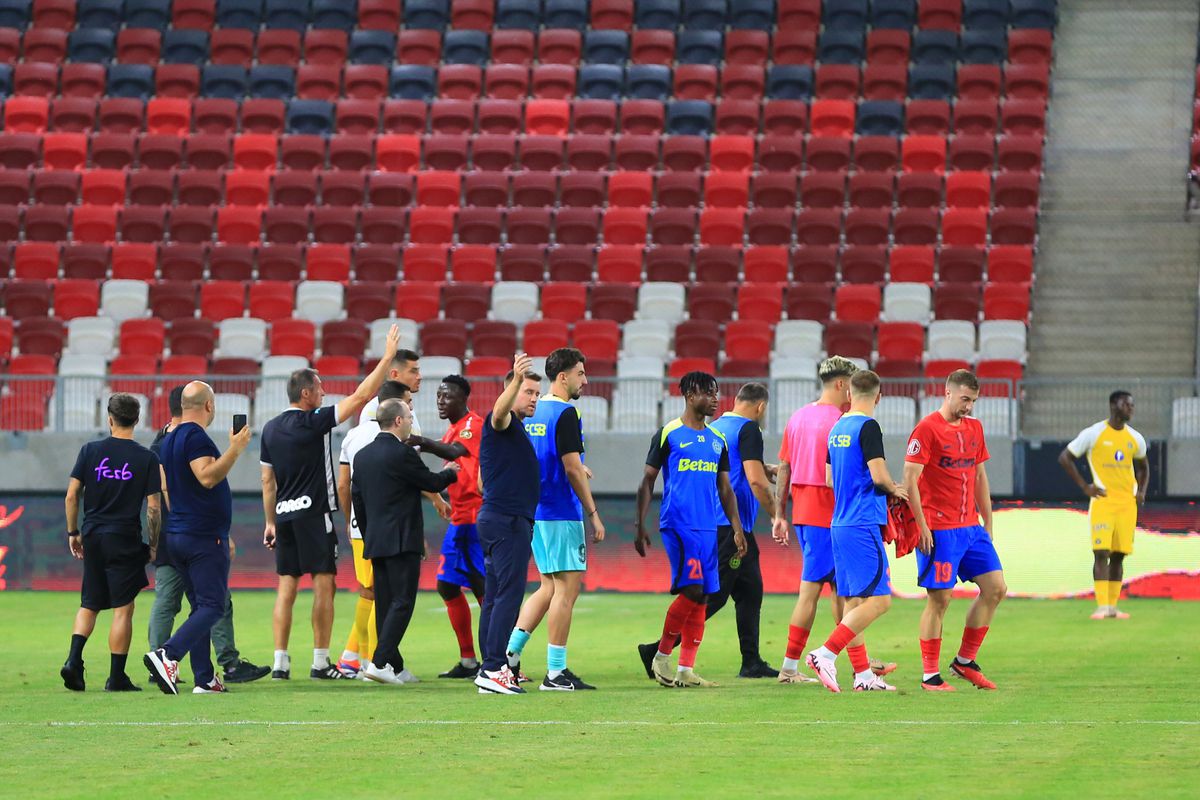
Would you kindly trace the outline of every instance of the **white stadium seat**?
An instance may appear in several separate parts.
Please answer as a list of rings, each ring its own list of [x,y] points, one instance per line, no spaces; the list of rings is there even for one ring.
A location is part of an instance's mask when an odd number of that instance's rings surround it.
[[[916,422],[916,403],[914,398],[899,396],[883,396],[876,409],[875,416],[885,436],[909,436]]]
[[[100,310],[102,314],[113,319],[118,323],[130,319],[146,317],[148,308],[149,283],[141,280],[114,279],[104,282],[101,288]]]
[[[623,355],[652,357],[661,361],[667,357],[671,344],[671,327],[667,321],[659,319],[635,319],[625,323],[623,327],[623,342],[622,351]]]
[[[68,324],[68,335],[66,353],[106,357],[113,352],[116,323],[111,317],[80,317],[70,320]]]
[[[928,327],[928,357],[934,360],[947,359],[974,360],[976,349],[976,331],[974,323],[966,320],[933,320]]]
[[[255,318],[230,318],[219,322],[219,331],[217,353],[220,357],[238,357],[260,359],[266,350],[267,334],[267,323],[263,320]]]
[[[776,358],[804,357],[818,360],[824,351],[822,323],[811,320],[783,320],[778,323],[775,330],[774,353]]]
[[[1018,404],[1016,400],[1010,398],[994,397],[982,397],[976,402],[973,412],[973,416],[981,421],[986,435],[1010,437],[1016,434]]]
[[[399,329],[401,348],[419,351],[419,327],[415,321],[404,318],[383,318],[370,322],[370,342],[367,357],[376,359],[381,358],[385,350],[387,334],[393,324],[397,325]]]
[[[303,281],[298,285],[295,302],[295,317],[309,320],[318,325],[331,320],[339,319],[343,316],[344,288],[341,283],[334,281]]]
[[[612,412],[611,430],[615,432],[649,434],[653,432],[659,425],[658,403],[648,399],[645,394],[637,391],[627,394],[623,387],[619,387],[614,394]]]
[[[981,359],[1004,359],[1024,361],[1027,353],[1027,327],[1023,321],[1013,320],[987,320],[980,323],[979,330],[979,354]]]
[[[646,282],[639,287],[637,317],[641,319],[660,319],[676,325],[685,317],[685,289],[682,284],[667,282]]]
[[[494,284],[492,291],[492,319],[512,322],[520,325],[536,317],[539,309],[539,297],[538,288],[535,283],[523,281],[504,281]]]
[[[907,321],[924,323],[928,321],[931,313],[931,288],[925,283],[889,283],[884,290],[882,315],[886,321]]]
[[[1174,399],[1172,406],[1172,419],[1171,434],[1173,438],[1188,439],[1200,438],[1200,397],[1183,397]]]
[[[590,432],[599,432],[608,430],[609,403],[604,397],[584,395],[577,400],[573,401],[581,420],[585,436]]]
[[[262,361],[262,374],[264,378],[279,377],[286,378],[297,370],[310,366],[308,360],[301,356],[269,356]]]

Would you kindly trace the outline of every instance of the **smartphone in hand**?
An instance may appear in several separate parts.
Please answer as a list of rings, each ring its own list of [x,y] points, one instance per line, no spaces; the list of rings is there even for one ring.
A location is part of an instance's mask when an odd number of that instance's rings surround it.
[[[233,417],[232,429],[234,434],[241,432],[247,425],[247,415],[243,414],[235,414]]]

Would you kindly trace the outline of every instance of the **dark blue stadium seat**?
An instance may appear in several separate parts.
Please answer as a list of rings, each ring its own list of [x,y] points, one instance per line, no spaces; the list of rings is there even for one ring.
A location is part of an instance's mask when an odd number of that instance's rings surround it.
[[[577,87],[577,97],[585,99],[619,100],[623,92],[624,82],[623,69],[619,66],[607,64],[585,64],[579,69]]]
[[[218,0],[216,10],[216,21],[219,27],[256,30],[261,26],[263,0]]]
[[[116,97],[148,99],[155,91],[154,70],[152,66],[140,64],[111,64],[108,70],[107,95]]]
[[[838,30],[861,31],[866,29],[868,18],[868,0],[825,0],[824,5],[822,20],[826,30]]]
[[[355,30],[350,34],[348,53],[348,59],[351,63],[362,64],[391,64],[394,59],[396,50],[396,35],[390,31],[376,30]]]
[[[1007,27],[1009,19],[1010,5],[1009,0],[963,0],[963,28],[976,29],[1002,29]]]
[[[541,9],[538,0],[498,0],[496,8],[495,23],[496,27],[502,29],[522,29],[536,31],[541,23]],[[563,27],[583,29],[586,24],[586,0],[580,0],[580,2],[570,4],[568,16],[572,16],[577,12],[582,12],[583,21],[581,25],[571,24],[560,24],[556,21],[553,25],[548,19],[545,23],[547,27]]]
[[[24,30],[29,22],[32,0],[0,0],[0,27]]]
[[[775,19],[774,4],[772,0],[731,0],[729,14],[730,28],[737,30],[763,30],[768,31],[773,28]]]
[[[487,33],[479,30],[451,30],[446,33],[443,39],[442,59],[446,64],[463,64],[481,66],[485,66],[489,60],[490,53]]]
[[[432,67],[413,65],[396,65],[391,69],[389,95],[395,98],[417,100],[430,100],[436,93],[436,71]]]
[[[824,63],[849,64],[860,64],[864,59],[864,52],[863,31],[841,30],[834,30],[826,29],[821,36],[818,48],[818,60]]]
[[[326,135],[333,133],[334,123],[334,107],[333,103],[317,100],[297,100],[290,101],[287,109],[286,122],[287,132],[292,133]]]
[[[124,22],[126,28],[146,28],[162,30],[167,28],[170,23],[170,0],[125,0]]]
[[[241,66],[233,65],[207,65],[202,69],[200,95],[207,97],[240,100],[247,94],[248,82],[247,70]]]
[[[633,99],[648,99],[664,101],[672,95],[672,79],[670,67],[662,65],[639,64],[641,65],[631,65],[628,69],[626,80],[626,96]]]
[[[669,102],[666,109],[666,132],[672,135],[707,136],[712,132],[713,112],[713,105],[705,101],[693,100]]]
[[[909,99],[925,99],[948,100],[955,95],[955,64],[916,64],[911,67],[909,75],[908,92]]]
[[[711,30],[684,30],[677,35],[677,58],[680,64],[719,64],[723,58],[723,35],[721,31]]]
[[[76,12],[76,24],[78,29],[107,29],[114,32],[120,28],[122,23],[123,0],[79,0]]]
[[[977,64],[1003,64],[1007,58],[1006,28],[984,29],[964,30],[961,35],[960,50],[960,58],[964,63]]]
[[[859,135],[868,136],[899,136],[903,130],[904,107],[902,103],[894,101],[876,101],[863,101],[859,106],[856,124],[856,131]]]
[[[1010,22],[1013,28],[1029,28],[1053,30],[1056,24],[1057,12],[1057,0],[1012,0]]]
[[[12,88],[12,66],[7,64],[0,64],[0,95],[6,96],[11,94]]]
[[[70,33],[68,41],[68,56],[71,61],[78,62],[84,62],[107,63],[113,59],[115,48],[115,34],[113,30],[103,27],[78,28]]]
[[[357,25],[357,5],[356,0],[313,0],[311,18],[313,28],[320,29],[339,29],[350,31]]]
[[[680,18],[680,0],[635,0],[635,24],[640,29],[674,30],[678,27]]]
[[[303,31],[307,28],[310,13],[309,0],[265,0],[264,7],[264,24],[265,28],[284,29],[291,29]]]
[[[728,12],[726,0],[683,0],[682,17],[683,24],[686,28],[696,30],[711,30],[724,31]]]
[[[884,29],[909,30],[914,26],[916,15],[916,0],[874,0],[871,4],[871,25],[873,29]]]
[[[207,62],[209,54],[209,34],[205,31],[190,29],[169,29],[164,32],[162,40],[161,59],[163,63],[174,64],[194,64],[198,66]]]
[[[912,38],[911,59],[913,63],[922,64],[932,64],[953,63],[958,61],[959,47],[958,36],[956,32],[943,30],[918,30]]]
[[[766,97],[773,99],[802,100],[807,101],[812,96],[813,80],[813,72],[812,67],[805,65],[772,65],[768,71],[766,85]]]
[[[252,68],[249,75],[249,86],[248,93],[251,97],[289,100],[294,95],[295,70],[291,67],[276,65],[260,65]]]
[[[629,56],[629,36],[626,32],[617,30],[594,30],[586,32],[583,44],[582,58],[584,62],[594,63],[624,65]]]

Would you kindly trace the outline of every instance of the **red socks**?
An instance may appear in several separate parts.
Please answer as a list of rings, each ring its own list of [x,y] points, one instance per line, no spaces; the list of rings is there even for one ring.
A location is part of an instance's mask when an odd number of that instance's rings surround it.
[[[658,648],[659,652],[667,654],[673,652],[675,646],[690,618],[696,609],[700,609],[702,614],[705,607],[704,603],[696,603],[682,595],[678,595],[668,609],[661,638]],[[703,628],[701,624],[701,636]]]
[[[447,608],[449,618],[457,639],[460,649],[460,657],[464,659],[474,659],[475,655],[471,613],[467,598],[461,593],[453,599],[444,601]]]
[[[855,632],[844,624],[840,623],[837,627],[825,642],[824,647],[837,656],[857,635]]]
[[[989,628],[987,626],[977,627],[978,628],[965,627],[960,648],[958,655],[960,659],[970,662],[975,660],[977,654]]]
[[[684,626],[682,632],[682,638],[678,666],[690,669],[694,666],[697,652],[703,638],[706,619],[706,604],[695,604],[695,607]]]
[[[845,648],[855,674],[860,674],[870,670],[870,662],[865,644],[857,646],[850,646]]]
[[[804,654],[804,650],[810,633],[809,629],[789,624],[788,641],[785,657],[790,659],[799,660],[803,658]]]
[[[923,672],[926,674],[935,674],[940,672],[939,664],[940,656],[941,639],[920,640],[920,644],[923,666]]]

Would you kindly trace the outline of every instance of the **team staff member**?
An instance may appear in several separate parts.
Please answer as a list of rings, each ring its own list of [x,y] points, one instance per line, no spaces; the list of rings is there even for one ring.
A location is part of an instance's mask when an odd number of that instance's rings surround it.
[[[1129,423],[1133,415],[1134,401],[1130,392],[1119,390],[1111,394],[1109,400],[1110,417],[1084,429],[1059,455],[1058,462],[1084,494],[1089,497],[1089,518],[1094,559],[1093,571],[1097,609],[1091,619],[1126,619],[1129,615],[1117,609],[1122,587],[1124,558],[1132,553],[1138,506],[1144,504],[1149,478],[1146,440]],[[1093,482],[1088,484],[1077,470],[1075,460],[1086,456]]]
[[[364,661],[369,660],[375,649],[375,631],[376,623],[371,562],[363,557],[362,535],[355,518],[351,496],[352,465],[354,456],[375,439],[380,430],[373,411],[366,420],[361,417],[359,424],[344,436],[340,452],[338,484],[339,503],[346,517],[359,596],[351,629],[346,645],[336,668],[348,678],[358,677]],[[410,392],[407,386],[397,381],[389,380],[384,382],[377,396],[377,400],[399,399],[407,403]]]
[[[380,403],[375,414],[381,433],[355,456],[353,464],[352,493],[355,517],[362,529],[365,557],[371,560],[379,609],[377,615],[377,644],[371,660],[365,667],[366,678],[383,683],[398,684],[415,682],[400,653],[399,646],[411,620],[417,594],[421,560],[425,549],[421,492],[441,492],[456,480],[459,468],[454,463],[436,475],[427,468],[415,450],[404,442],[411,434],[411,409],[401,400],[389,399]]]
[[[171,562],[182,575],[192,610],[187,619],[162,646],[146,654],[143,661],[163,693],[178,694],[178,660],[189,653],[195,682],[193,693],[201,694],[225,692],[224,682],[214,672],[210,656],[210,631],[228,605],[229,544],[228,539],[232,513],[232,496],[226,477],[250,441],[250,427],[230,433],[230,446],[222,455],[205,430],[215,419],[215,400],[212,388],[202,381],[188,383],[183,393],[181,424],[161,442],[162,464],[172,510],[168,524]]]
[[[338,424],[358,414],[380,389],[398,347],[399,329],[394,324],[388,332],[383,358],[353,393],[334,406],[322,407],[325,394],[319,374],[313,369],[296,370],[289,378],[287,390],[290,407],[268,422],[261,435],[260,458],[265,519],[264,545],[275,551],[278,591],[273,616],[275,651],[272,678],[290,679],[290,659],[287,649],[291,630],[293,609],[300,577],[306,573],[313,577],[312,621],[314,644],[311,679],[333,680],[345,678],[329,660],[329,642],[333,623],[337,540],[331,512],[338,510],[331,432]]]
[[[592,520],[595,542],[603,541],[605,529],[589,486],[590,472],[583,464],[584,441],[580,416],[570,401],[578,399],[587,383],[584,354],[575,348],[559,348],[547,357],[546,372],[552,388],[538,401],[537,410],[525,425],[539,460],[541,479],[540,498],[535,518],[532,550],[542,580],[539,589],[526,601],[509,640],[507,656],[510,669],[520,675],[520,657],[532,632],[548,612],[547,674],[539,689],[545,691],[594,690],[567,668],[567,642],[575,603],[581,590],[586,565],[585,518]]]
[[[132,630],[135,596],[148,585],[145,567],[159,545],[161,475],[157,456],[133,440],[133,430],[140,416],[140,405],[132,395],[119,393],[110,397],[107,406],[110,437],[84,445],[72,470],[65,501],[68,542],[72,555],[84,563],[80,606],[75,619],[68,658],[59,672],[67,689],[78,691],[85,690],[83,649],[94,628],[99,610],[114,609],[109,635],[110,671],[104,691],[140,691],[125,672]],[[150,550],[141,538],[141,515],[145,502]],[[83,524],[79,525],[80,498],[83,502]]]
[[[158,649],[171,635],[175,619],[181,608],[185,588],[182,576],[171,564],[166,539],[165,524],[169,517],[169,496],[164,489],[164,506],[162,510],[164,526],[155,555],[155,597],[148,629],[150,650]],[[212,629],[211,637],[218,664],[223,670],[223,682],[228,683],[244,683],[259,679],[271,672],[269,667],[256,665],[241,658],[235,643],[233,621],[233,605],[231,595],[224,612]],[[182,413],[182,398],[184,386],[180,384],[171,391],[168,398],[168,406],[172,418],[157,434],[150,447],[151,452],[159,455],[163,439],[180,424]],[[234,556],[234,543],[230,538],[230,559]]]
[[[484,421],[480,458],[480,470],[483,487],[483,503],[476,522],[485,557],[486,583],[484,604],[480,612],[479,635],[484,662],[474,682],[481,692],[511,695],[524,693],[505,658],[507,640],[519,614],[530,559],[533,523],[540,495],[540,468],[538,458],[522,422],[536,413],[542,378],[532,371],[532,358],[521,352],[514,359],[514,367],[506,378],[506,386]]]

